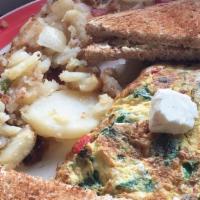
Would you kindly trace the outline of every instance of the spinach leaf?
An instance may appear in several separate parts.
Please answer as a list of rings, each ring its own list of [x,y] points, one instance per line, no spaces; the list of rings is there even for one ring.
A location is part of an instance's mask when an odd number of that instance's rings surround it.
[[[101,183],[98,171],[96,170],[94,170],[93,174],[89,175],[88,173],[88,175],[80,184],[79,182],[79,186],[81,187],[88,188],[93,187],[97,188],[95,187],[100,187],[101,185]]]
[[[0,82],[0,90],[4,92],[4,93],[8,93],[7,92],[9,88],[11,83],[9,79],[1,79]]]
[[[165,165],[169,165],[174,158],[176,158],[180,150],[180,148],[181,140],[179,138],[175,138],[174,136],[166,134],[162,134],[158,136],[153,140],[152,147],[152,153],[154,156],[158,156],[163,157]]]
[[[117,157],[118,160],[124,160],[125,159],[125,155],[121,154],[118,154]]]
[[[190,161],[183,163],[182,166],[183,175],[186,180],[188,180],[192,175],[195,171],[197,171],[199,163],[200,162],[194,161]]]
[[[134,122],[130,119],[129,118],[127,113],[122,113],[116,118],[115,122],[118,123],[131,123]]]
[[[155,188],[155,184],[153,182],[150,178],[142,177],[136,177],[131,180],[126,182],[123,182],[116,186],[116,189],[122,190],[133,191],[138,191],[149,192],[153,192],[154,188]]]
[[[117,132],[114,128],[110,127],[108,127],[104,129],[100,132],[103,134],[103,135],[114,139],[116,137],[117,133]]]
[[[142,86],[144,87],[139,88],[134,91],[133,90],[133,94],[134,98],[138,98],[141,97],[146,100],[151,100],[152,96],[150,91],[147,86]]]

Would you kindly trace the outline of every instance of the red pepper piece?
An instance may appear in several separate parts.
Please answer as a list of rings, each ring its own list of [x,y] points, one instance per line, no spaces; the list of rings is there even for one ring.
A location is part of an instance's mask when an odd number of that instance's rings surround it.
[[[153,67],[155,68],[151,69],[151,74],[155,74],[159,72],[161,69],[162,68],[157,67]]]
[[[82,151],[83,149],[86,145],[87,144],[91,141],[92,137],[92,136],[88,134],[89,135],[86,135],[82,137],[76,142],[72,148],[72,153],[78,154],[79,152],[80,154],[81,149]]]

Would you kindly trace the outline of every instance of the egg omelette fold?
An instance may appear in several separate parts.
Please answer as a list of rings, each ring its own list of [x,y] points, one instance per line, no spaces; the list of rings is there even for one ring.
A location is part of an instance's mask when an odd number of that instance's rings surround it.
[[[170,88],[176,91],[189,95],[197,105],[199,111],[200,93],[200,68],[196,66],[191,67],[185,66],[155,65],[144,70],[138,79],[129,85],[116,99],[105,120],[103,120],[99,127],[83,139],[79,141],[78,149],[76,148],[68,155],[66,160],[62,165],[58,167],[56,179],[65,183],[95,190],[99,195],[108,194],[118,197],[124,197],[132,199],[143,199],[148,200],[152,199],[167,200],[191,200],[200,199],[200,117],[196,120],[194,128],[189,132],[183,135],[174,135],[159,133],[150,133],[148,124],[151,99],[155,92],[161,88]]]

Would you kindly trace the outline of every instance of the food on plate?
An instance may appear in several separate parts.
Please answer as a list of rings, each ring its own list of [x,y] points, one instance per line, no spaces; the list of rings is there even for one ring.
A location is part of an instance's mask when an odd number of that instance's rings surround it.
[[[102,89],[105,84],[101,81],[100,72],[96,67],[88,66],[87,62],[78,58],[78,55],[82,47],[87,44],[90,39],[86,32],[85,27],[88,19],[91,18],[91,8],[80,1],[76,2],[71,0],[60,0],[48,3],[37,16],[32,17],[22,28],[18,36],[14,39],[10,51],[0,57],[1,76],[0,79],[0,119],[1,123],[0,132],[0,163],[8,168],[16,168],[26,157],[34,147],[37,137],[42,137],[42,140],[49,140],[49,138],[60,139],[75,139],[89,132],[96,127],[112,104],[113,99],[108,94],[104,93]]]
[[[143,71],[139,78],[124,89],[120,84],[121,76],[126,73],[125,66],[126,61],[110,61],[99,66],[89,64],[107,59],[125,58],[134,58],[147,61],[161,60],[192,61],[199,60],[199,12],[200,2],[196,0],[181,0],[145,8],[145,6],[166,1],[141,0],[102,1],[96,0],[77,1],[69,0],[49,1],[38,15],[31,18],[23,27],[13,42],[9,52],[0,57],[0,166],[0,199],[48,199],[142,199],[175,200],[200,199],[200,153],[199,130],[200,70],[199,65],[188,64],[183,65],[155,64]],[[56,141],[60,144],[72,139],[77,140],[63,163],[58,166],[55,181],[47,181],[10,170],[19,167],[22,162],[31,164],[42,159],[45,149],[49,145]]]
[[[94,43],[86,47],[83,54],[89,62],[94,62],[111,59],[128,58],[153,61],[158,60],[194,61],[195,60],[199,60],[200,56],[199,33],[199,14],[200,2],[195,0],[181,0],[164,4],[160,4],[142,9],[126,11],[119,13],[104,15],[90,20],[86,27],[89,34],[93,37]]]
[[[98,10],[104,9],[108,11],[100,14],[128,9],[138,4],[138,1],[111,1],[106,2],[96,1],[88,1],[59,0],[48,2],[37,16],[33,16],[21,29],[19,34],[12,43],[10,51],[0,57],[1,76],[0,77],[0,98],[2,106],[0,114],[0,121],[2,121],[0,129],[0,163],[8,168],[16,168],[26,157],[37,144],[37,138],[46,141],[50,138],[57,140],[76,139],[86,134],[96,127],[104,117],[106,113],[112,105],[113,99],[120,91],[121,87],[117,80],[112,73],[107,73],[96,66],[90,66],[85,60],[81,59],[79,55],[83,47],[87,45],[91,39],[87,33],[85,28],[88,20],[91,19]],[[153,2],[144,0],[141,5],[151,5]]]
[[[200,190],[200,182],[199,175],[200,171],[199,130],[199,103],[200,97],[199,78],[200,74],[199,65],[193,67],[178,65],[179,66],[161,64],[152,66],[144,70],[138,79],[131,84],[124,90],[120,94],[114,102],[112,107],[107,116],[98,127],[86,137],[81,138],[68,155],[66,160],[58,169],[56,179],[65,183],[89,189],[96,191],[98,195],[110,194],[116,197],[124,197],[132,199],[191,199],[195,199],[199,198]],[[192,121],[195,116],[194,127],[183,134],[173,134],[171,127],[165,127],[165,132],[154,133],[150,131],[149,126],[151,103],[160,97],[158,92],[168,91],[167,95],[162,95],[162,100],[169,102],[169,92],[180,96],[184,99],[179,99],[179,104],[185,104],[186,108],[178,105],[174,109],[173,113],[163,113],[161,107],[157,107],[158,111],[162,112],[164,116],[169,118],[169,114],[174,115],[182,120],[184,117]],[[181,122],[173,120],[167,123],[176,123]],[[176,130],[182,131],[180,125]],[[181,109],[182,115],[178,114]],[[197,112],[195,104],[198,108]],[[177,101],[174,96],[174,101]],[[178,111],[174,112],[177,108]]]

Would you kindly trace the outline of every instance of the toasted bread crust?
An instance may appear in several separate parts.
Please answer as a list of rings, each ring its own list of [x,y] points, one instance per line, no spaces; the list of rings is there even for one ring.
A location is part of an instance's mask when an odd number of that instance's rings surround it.
[[[95,38],[107,38],[112,37],[127,38],[131,41],[137,42],[139,44],[157,44],[157,43],[170,46],[200,48],[200,41],[199,37],[200,31],[200,0],[180,0],[174,2],[158,5],[153,6],[142,9],[127,11],[120,13],[112,14],[95,18],[90,21],[87,26],[88,32]]]
[[[150,61],[161,60],[168,61],[166,60],[183,61],[199,61],[200,59],[200,50],[198,49],[182,48],[170,47],[160,46],[152,47],[140,45],[133,47],[113,47],[109,45],[100,43],[98,44],[94,44],[90,45],[84,49],[83,53],[83,57],[90,63],[94,63],[99,62],[104,60],[108,60],[122,58],[128,59],[145,60]]]
[[[110,200],[114,199],[110,196],[104,196],[100,197],[98,196],[93,192],[89,190],[84,190],[77,187],[68,186],[64,184],[54,181],[45,181],[39,178],[35,178],[24,174],[13,171],[6,171],[2,169],[0,169],[0,199],[3,200],[59,200],[82,200],[80,199],[87,200]]]

